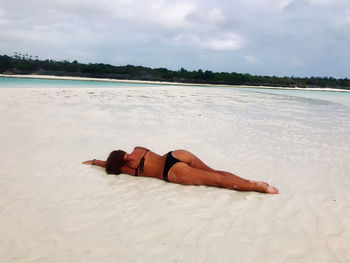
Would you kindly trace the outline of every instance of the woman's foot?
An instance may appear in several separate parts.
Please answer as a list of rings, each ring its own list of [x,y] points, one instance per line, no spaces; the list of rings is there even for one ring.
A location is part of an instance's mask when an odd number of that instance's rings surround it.
[[[272,194],[276,194],[278,193],[278,189],[276,187],[272,186],[271,186],[265,182],[256,182],[257,187],[257,191],[260,192]]]

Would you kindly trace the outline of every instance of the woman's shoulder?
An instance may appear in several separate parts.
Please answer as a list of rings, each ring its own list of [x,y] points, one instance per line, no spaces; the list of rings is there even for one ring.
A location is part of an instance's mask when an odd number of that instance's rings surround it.
[[[149,149],[141,146],[138,146],[134,147],[134,150],[140,149],[144,150],[149,151]]]

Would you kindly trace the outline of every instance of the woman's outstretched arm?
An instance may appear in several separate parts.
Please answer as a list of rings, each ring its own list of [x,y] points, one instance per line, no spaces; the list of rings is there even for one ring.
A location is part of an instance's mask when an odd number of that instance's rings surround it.
[[[99,160],[93,159],[94,160],[90,160],[82,162],[84,164],[96,165],[98,166],[105,167],[106,161]]]

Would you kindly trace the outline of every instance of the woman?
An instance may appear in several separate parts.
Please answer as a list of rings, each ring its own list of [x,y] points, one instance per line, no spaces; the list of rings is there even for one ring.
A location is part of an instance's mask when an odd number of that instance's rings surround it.
[[[202,185],[220,187],[242,191],[254,191],[273,194],[278,194],[277,188],[270,186],[265,182],[260,182],[243,179],[229,172],[219,171],[213,169],[209,167],[193,154],[185,150],[176,150],[162,156],[159,155],[143,147],[135,147],[132,153],[129,154],[120,150],[111,152],[107,160],[105,161],[95,159],[83,162],[83,164],[89,164],[104,167],[108,174],[118,174],[123,173],[136,176],[145,176],[158,178],[170,182],[187,185]]]

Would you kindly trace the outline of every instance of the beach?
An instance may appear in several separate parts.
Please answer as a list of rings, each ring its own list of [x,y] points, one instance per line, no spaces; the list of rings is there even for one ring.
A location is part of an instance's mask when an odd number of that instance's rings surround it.
[[[54,79],[14,79],[0,78],[0,135],[1,141],[0,160],[0,262],[254,262],[350,262],[350,96],[349,92],[269,89],[236,87],[167,85],[151,83],[126,83]],[[144,146],[161,155],[175,149],[189,149],[211,167],[232,172],[244,178],[268,182],[279,189],[279,195],[271,195],[201,186],[184,186],[165,182],[161,180],[123,175],[106,175],[103,169],[80,164],[87,159],[105,159],[112,150],[121,149],[129,152],[137,145]]]

